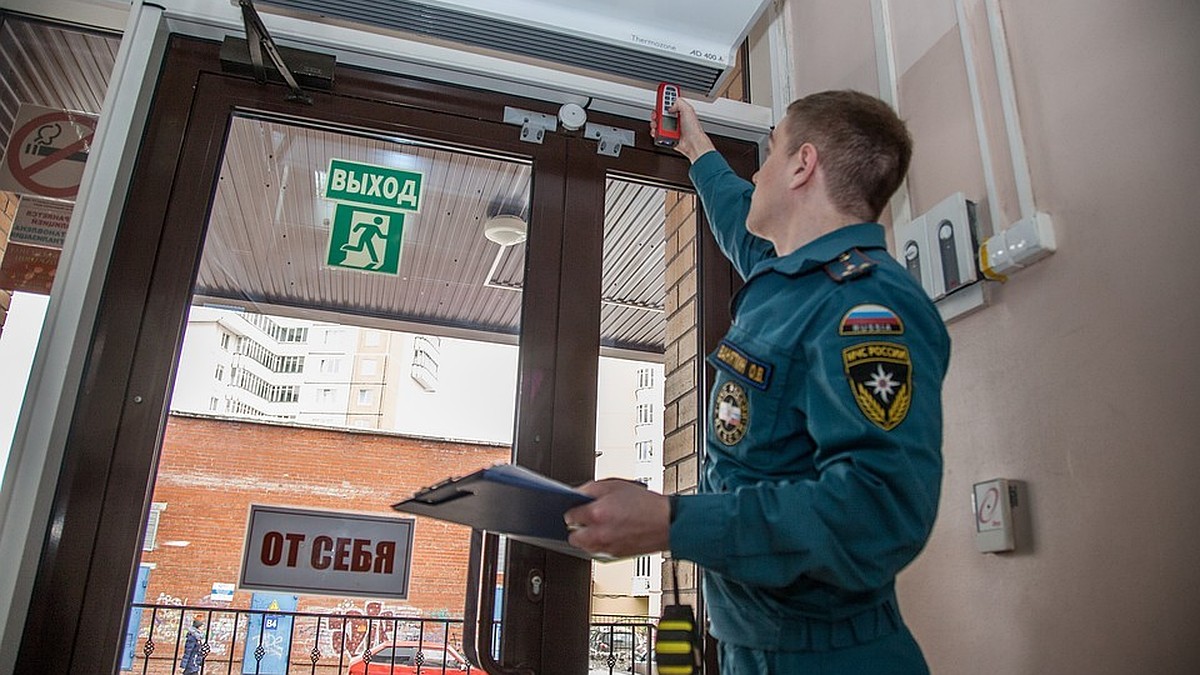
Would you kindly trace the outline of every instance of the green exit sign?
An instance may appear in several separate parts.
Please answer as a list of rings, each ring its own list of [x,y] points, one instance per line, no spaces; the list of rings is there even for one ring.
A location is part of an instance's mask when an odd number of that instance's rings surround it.
[[[373,209],[351,204],[336,204],[334,217],[331,224],[329,245],[327,249],[326,264],[331,267],[392,275],[398,274],[403,235],[404,214],[396,211]]]
[[[325,198],[332,201],[354,204],[395,211],[419,212],[423,176],[421,172],[404,170],[383,166],[332,158],[326,181]]]

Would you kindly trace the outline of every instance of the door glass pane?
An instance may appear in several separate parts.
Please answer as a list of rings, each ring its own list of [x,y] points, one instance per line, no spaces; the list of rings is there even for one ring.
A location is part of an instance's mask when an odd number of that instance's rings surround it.
[[[306,520],[250,552],[263,567],[300,570],[314,580],[318,568],[348,573],[300,591],[293,579],[277,588],[238,585],[250,507],[266,505],[336,516],[345,512],[397,521],[409,518],[389,508],[422,487],[510,459],[514,422],[525,228],[532,172],[527,162],[396,138],[235,115],[231,126],[199,269],[153,493],[152,525],[141,560],[152,565],[131,658],[134,671],[166,672],[186,655],[188,629],[196,618],[209,650],[203,672],[310,672],[391,672],[392,661],[456,670],[460,662],[469,529],[419,517],[414,523],[407,597],[353,590],[354,579],[387,573],[400,562],[377,542],[324,532]]]
[[[643,482],[654,491],[664,491],[664,429],[673,427],[678,416],[679,401],[666,401],[666,376],[678,362],[678,333],[695,330],[693,302],[680,309],[681,285],[685,299],[696,292],[692,247],[680,247],[680,224],[695,217],[690,193],[609,177],[606,184],[601,317],[597,407],[596,478],[616,477]],[[652,637],[651,628],[660,612],[662,555],[655,554],[605,563],[594,563],[590,661],[593,672],[647,672]]]
[[[8,166],[10,159],[21,169],[15,174],[7,169],[0,178],[0,367],[6,375],[0,379],[0,480],[3,476],[46,310],[61,248],[61,238],[72,209],[87,148],[62,156],[61,161],[42,164],[43,160],[65,146],[61,139],[64,128],[54,126],[67,113],[94,126],[99,114],[121,37],[5,15],[0,15],[0,155],[4,156],[0,166]],[[57,233],[47,239],[44,223],[49,219]],[[11,146],[16,156],[4,151]],[[17,232],[10,241],[15,221]]]

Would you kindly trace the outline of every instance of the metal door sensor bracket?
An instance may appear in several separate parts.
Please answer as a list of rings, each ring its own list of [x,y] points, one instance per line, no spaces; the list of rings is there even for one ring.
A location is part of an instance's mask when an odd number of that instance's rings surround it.
[[[541,144],[546,131],[557,132],[558,122],[557,116],[523,110],[506,106],[504,110],[504,123],[517,125],[522,127],[520,140],[534,143]]]
[[[635,145],[635,131],[589,123],[585,127],[584,137],[588,139],[599,140],[597,153],[618,158],[624,145]]]

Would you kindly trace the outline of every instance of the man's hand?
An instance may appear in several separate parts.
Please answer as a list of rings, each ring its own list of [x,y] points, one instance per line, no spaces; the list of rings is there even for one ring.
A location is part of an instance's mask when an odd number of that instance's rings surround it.
[[[678,98],[669,110],[679,115],[680,133],[680,139],[674,149],[688,158],[690,162],[694,162],[701,156],[707,152],[715,149],[711,140],[701,126],[692,105],[682,98]],[[657,131],[653,119],[650,124],[652,138]]]
[[[624,557],[667,550],[669,546],[670,508],[668,498],[664,495],[650,491],[638,483],[620,479],[607,479],[582,485],[579,490],[595,498],[592,502],[573,508],[563,515],[570,533],[569,544],[589,552]]]

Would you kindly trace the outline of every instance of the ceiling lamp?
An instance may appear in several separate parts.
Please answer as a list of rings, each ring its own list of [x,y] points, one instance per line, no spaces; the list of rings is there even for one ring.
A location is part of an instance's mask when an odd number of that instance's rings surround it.
[[[527,223],[518,215],[500,214],[489,218],[484,225],[484,234],[487,239],[504,247],[521,243],[527,238]]]
[[[484,223],[484,234],[487,239],[501,246],[506,247],[524,242],[527,236],[526,207],[524,197],[506,197],[498,196],[493,198],[486,211],[487,218]]]

